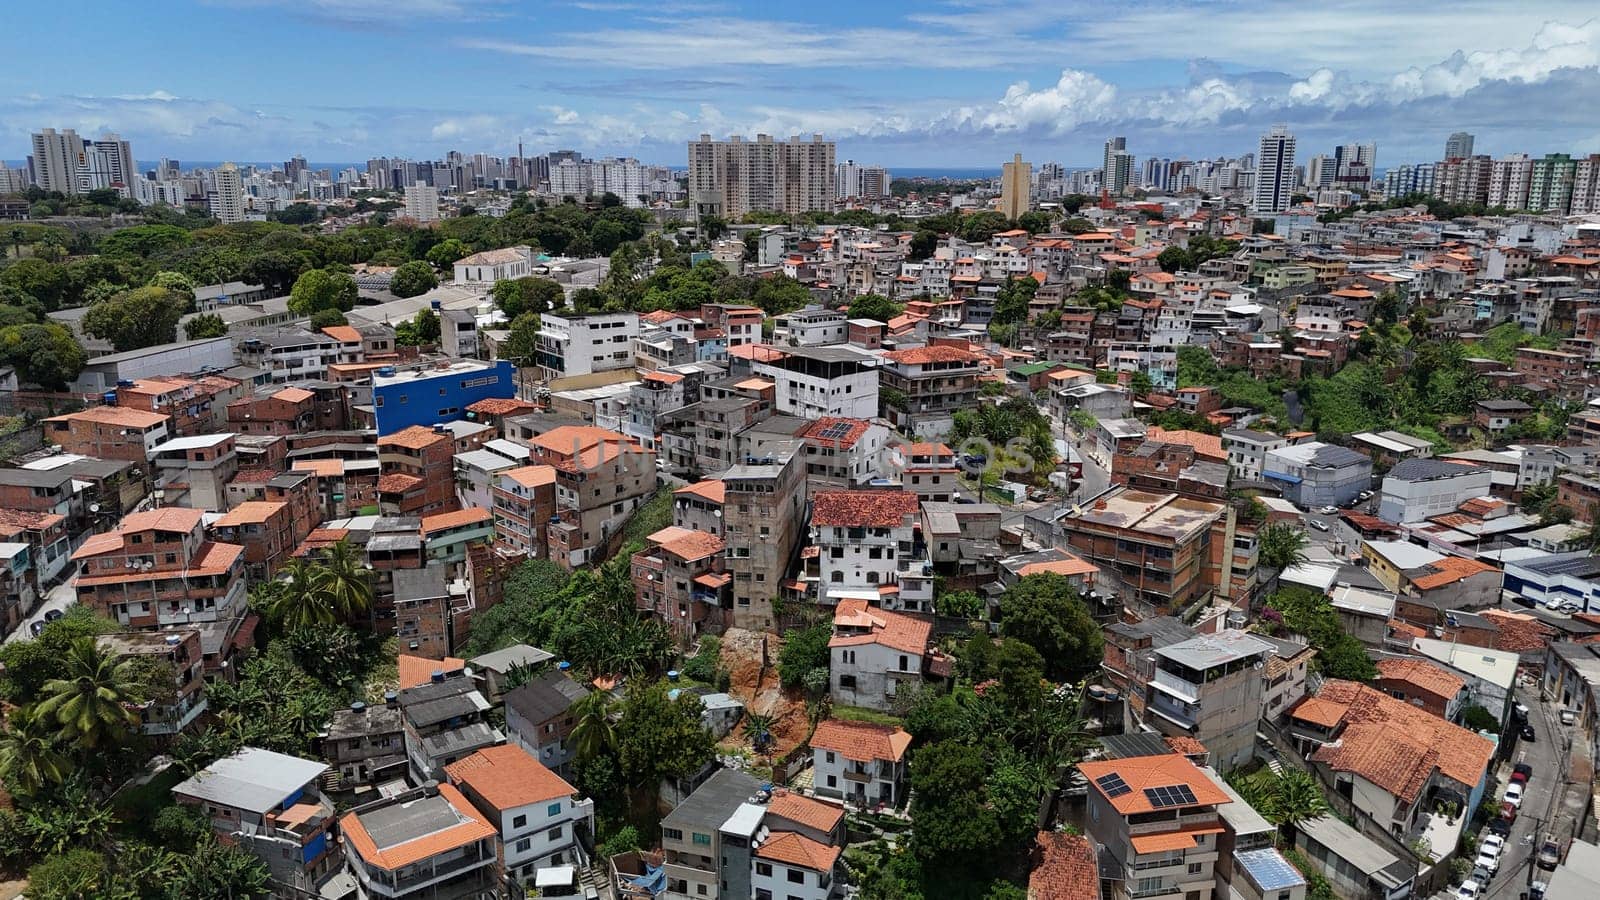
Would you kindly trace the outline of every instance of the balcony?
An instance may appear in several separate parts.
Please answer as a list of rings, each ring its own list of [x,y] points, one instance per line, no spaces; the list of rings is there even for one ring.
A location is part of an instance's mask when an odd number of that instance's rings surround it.
[[[843,777],[848,781],[865,784],[870,784],[874,778],[869,772],[846,769],[843,773]]]
[[[1181,699],[1187,703],[1197,703],[1200,698],[1201,689],[1199,685],[1170,672],[1157,668],[1154,673],[1153,685]]]

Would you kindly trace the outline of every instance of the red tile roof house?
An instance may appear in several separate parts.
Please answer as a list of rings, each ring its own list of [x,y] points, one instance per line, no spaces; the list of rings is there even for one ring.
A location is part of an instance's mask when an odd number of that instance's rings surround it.
[[[935,659],[936,652],[930,648],[932,625],[930,619],[871,607],[864,599],[846,599],[837,604],[834,617],[834,635],[829,642],[831,679],[830,692],[835,703],[884,710],[889,710],[901,684],[921,684]]]
[[[1388,658],[1377,662],[1378,676],[1372,683],[1374,687],[1443,719],[1454,721],[1467,701],[1467,686],[1463,680],[1440,666],[1420,659]]]
[[[899,727],[842,719],[828,719],[817,724],[810,742],[814,764],[814,790],[820,796],[844,799],[858,806],[897,806],[905,800],[904,784],[907,773],[907,753],[911,740],[911,735]]]
[[[449,782],[499,831],[498,856],[503,875],[515,883],[532,883],[541,868],[578,863],[578,828],[594,835],[594,802],[579,796],[578,790],[538,761],[520,746],[508,744],[485,748],[444,768]]]
[[[1471,816],[1485,796],[1495,746],[1490,740],[1365,684],[1329,679],[1317,695],[1305,698],[1289,712],[1290,737],[1324,782],[1350,806],[1405,842],[1427,833],[1440,837],[1435,844],[1435,859],[1454,849],[1464,817],[1457,820],[1456,830],[1440,828],[1441,804],[1449,803]]]

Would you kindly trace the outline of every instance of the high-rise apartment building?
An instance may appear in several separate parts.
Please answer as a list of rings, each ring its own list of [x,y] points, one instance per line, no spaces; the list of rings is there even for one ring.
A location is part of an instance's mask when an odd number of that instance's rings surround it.
[[[131,185],[137,177],[137,172],[129,143],[116,134],[110,133],[97,140],[86,142],[82,156],[79,175],[79,190],[116,189],[125,197],[131,196]]]
[[[1111,196],[1119,196],[1127,190],[1133,177],[1133,156],[1126,151],[1126,137],[1119,136],[1108,139],[1104,144],[1102,174],[1102,186]]]
[[[438,189],[418,181],[407,186],[404,190],[406,216],[420,222],[436,222],[440,217],[438,203]]]
[[[1307,164],[1305,183],[1311,189],[1327,188],[1333,186],[1336,169],[1332,158],[1324,154],[1319,154],[1312,157]]]
[[[1462,158],[1449,158],[1437,164],[1434,171],[1434,196],[1444,201],[1456,203],[1481,203],[1487,201],[1492,162],[1486,154]]]
[[[835,197],[835,144],[816,133],[808,142],[796,136],[785,142],[775,141],[770,135],[758,134],[753,142],[736,135],[725,141],[716,141],[706,134],[688,143],[689,197],[696,215],[714,215],[736,220],[753,211],[773,211],[791,215],[832,209]]]
[[[1364,190],[1370,185],[1374,173],[1376,148],[1374,143],[1338,145],[1335,150],[1334,161],[1334,183],[1336,187],[1351,190],[1359,189]]]
[[[1001,211],[1008,220],[1015,220],[1030,209],[1031,173],[1031,164],[1022,160],[1021,153],[1016,153],[1012,161],[1002,165],[1002,184]]]
[[[1531,166],[1527,208],[1539,212],[1553,212],[1565,215],[1570,208],[1577,163],[1568,153],[1552,153],[1533,161]]]
[[[229,224],[245,221],[245,198],[242,176],[236,165],[227,161],[214,172],[214,189],[211,196],[211,214],[223,224]]]
[[[1431,195],[1435,192],[1435,165],[1426,163],[1411,165],[1404,165],[1389,169],[1384,173],[1385,196],[1391,199],[1414,194]]]
[[[84,142],[73,129],[66,129],[58,133],[54,128],[46,128],[32,135],[32,163],[34,184],[44,190],[69,194],[80,193],[80,172],[84,150]]]
[[[1600,212],[1600,154],[1592,154],[1575,162],[1571,201],[1569,210],[1571,214],[1586,214]]]
[[[1517,153],[1494,159],[1490,165],[1486,203],[1490,206],[1521,210],[1528,207],[1528,196],[1533,164],[1531,159],[1526,153]]]
[[[15,169],[7,167],[4,162],[0,160],[0,196],[12,194],[20,194],[25,192],[30,185],[30,181],[28,177],[28,172],[25,168]]]
[[[1258,213],[1278,213],[1287,209],[1294,186],[1295,150],[1295,137],[1289,131],[1286,125],[1277,125],[1260,137],[1254,191],[1254,210]]]
[[[1445,145],[1444,159],[1464,159],[1472,156],[1475,142],[1474,135],[1466,132],[1455,132],[1450,135]]]
[[[890,196],[890,174],[884,167],[859,165],[851,159],[837,165],[835,177],[835,198],[840,199],[877,200]]]

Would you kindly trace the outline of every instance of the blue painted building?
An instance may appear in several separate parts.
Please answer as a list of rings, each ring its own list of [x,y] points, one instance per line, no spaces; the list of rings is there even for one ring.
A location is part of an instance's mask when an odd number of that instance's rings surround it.
[[[508,361],[485,362],[471,359],[457,359],[446,362],[380,369],[373,375],[373,400],[377,431],[382,437],[415,425],[430,427],[435,424],[463,419],[467,407],[481,400],[494,398],[509,399],[515,396],[514,366]]]

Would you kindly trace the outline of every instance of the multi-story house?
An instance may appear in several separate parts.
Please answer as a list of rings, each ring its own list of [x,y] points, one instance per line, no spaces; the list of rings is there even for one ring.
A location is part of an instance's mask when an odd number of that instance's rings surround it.
[[[1142,616],[1174,614],[1214,591],[1223,583],[1213,566],[1213,527],[1226,520],[1226,505],[1174,495],[1116,487],[1084,508],[1060,519],[1068,551],[1097,567],[1096,591],[1115,597]]]
[[[68,452],[101,459],[123,460],[140,464],[146,463],[158,445],[166,441],[170,436],[168,416],[161,413],[117,406],[95,406],[81,411],[43,419],[45,439]]]
[[[689,484],[674,491],[673,514],[673,524],[678,527],[720,536],[724,533],[724,510],[726,495],[725,484],[719,479],[710,479]]]
[[[1425,660],[1405,658],[1384,658],[1376,663],[1378,675],[1371,683],[1374,687],[1392,696],[1448,721],[1455,721],[1468,701],[1468,692],[1466,682],[1446,669]]]
[[[1267,452],[1288,446],[1288,439],[1280,435],[1240,428],[1231,428],[1222,430],[1221,441],[1227,455],[1230,471],[1235,477],[1251,480],[1259,480],[1262,476],[1262,469]]]
[[[207,707],[204,690],[204,665],[199,631],[195,629],[174,629],[157,632],[124,632],[99,636],[96,640],[101,649],[117,659],[147,658],[170,666],[174,680],[174,689],[170,695],[146,701],[137,709],[142,733],[153,736],[169,736],[183,732]]]
[[[430,781],[417,788],[354,808],[339,820],[348,867],[355,880],[357,900],[461,900],[494,896],[499,893],[497,842],[500,831],[452,785]]]
[[[835,607],[833,636],[830,640],[830,693],[836,703],[882,710],[889,710],[902,684],[922,684],[928,675],[949,674],[939,669],[947,660],[930,649],[931,621],[924,618],[872,607],[865,599],[843,599]]]
[[[881,374],[881,389],[896,392],[887,395],[891,401],[884,404],[891,422],[902,431],[920,436],[937,437],[949,432],[953,413],[976,405],[985,358],[979,353],[957,346],[934,345],[925,347],[886,353]]]
[[[559,773],[566,772],[574,751],[567,741],[577,720],[571,707],[588,694],[586,688],[569,677],[564,669],[558,667],[526,682],[506,693],[504,697],[506,727],[511,741],[525,750],[546,767]]]
[[[632,346],[639,333],[639,316],[635,313],[596,313],[584,315],[566,315],[546,314],[541,318],[536,361],[521,361],[520,365],[538,364],[547,381],[631,368],[634,364]]]
[[[932,564],[918,534],[919,497],[910,491],[863,490],[859,491],[825,491],[814,494],[811,523],[811,543],[819,549],[819,602],[832,606],[846,599],[859,599],[890,610],[931,611],[933,596]]]
[[[378,438],[380,473],[378,488],[380,508],[387,514],[405,516],[422,516],[451,510],[458,507],[454,482],[444,474],[452,472],[456,444],[447,429],[413,426]]]
[[[240,364],[269,372],[273,383],[322,379],[327,376],[327,367],[340,361],[341,341],[320,332],[314,333],[300,328],[279,328],[275,330],[255,332],[237,341],[234,351]]]
[[[900,480],[903,487],[917,495],[920,502],[952,502],[957,495],[960,473],[955,452],[945,444],[938,442],[915,442],[899,448],[901,465]]]
[[[511,468],[498,474],[492,494],[496,549],[504,555],[532,558],[547,558],[548,546],[547,528],[556,511],[556,469],[549,465],[529,465]]]
[[[66,571],[72,560],[71,534],[67,527],[67,519],[59,514],[0,508],[0,541],[23,545],[28,548],[25,558],[34,567],[31,585],[36,594],[44,591],[52,581]]]
[[[773,338],[774,345],[792,347],[821,346],[846,343],[848,334],[847,316],[845,312],[827,309],[813,305],[776,317]]]
[[[531,438],[532,462],[555,467],[555,515],[558,519],[547,524],[548,557],[569,570],[604,555],[620,538],[621,528],[629,515],[652,494],[656,486],[655,454],[619,433],[591,426],[564,425]]]
[[[322,753],[338,775],[338,787],[342,790],[358,790],[386,781],[403,778],[409,768],[404,745],[404,724],[399,710],[397,693],[389,691],[382,706],[372,706],[359,700],[332,712],[322,739]]]
[[[1242,631],[1230,629],[1154,649],[1155,667],[1149,684],[1146,723],[1167,736],[1195,738],[1205,745],[1220,768],[1233,769],[1252,759],[1258,718],[1262,715],[1266,662],[1276,653],[1273,644]]]
[[[804,443],[806,486],[808,493],[824,490],[846,490],[862,488],[883,475],[883,455],[890,442],[891,431],[881,423],[860,419],[822,417],[811,423],[800,435]]]
[[[38,591],[35,581],[31,574],[31,546],[25,542],[0,541],[0,639],[7,638],[25,618],[32,613],[37,603]]]
[[[461,508],[489,508],[493,506],[494,488],[498,485],[501,473],[517,467],[518,462],[505,456],[483,448],[455,454],[454,469],[457,499]]]
[[[771,600],[781,594],[783,581],[793,564],[804,530],[805,479],[802,455],[795,446],[787,451],[733,466],[721,475],[723,490],[723,535],[725,542],[725,570],[731,575],[732,625],[743,628],[771,628],[777,625]]]
[[[1582,354],[1528,347],[1522,347],[1517,350],[1514,368],[1516,372],[1535,382],[1551,386],[1556,386],[1579,379],[1584,375],[1585,359]]]
[[[1262,465],[1262,477],[1281,486],[1284,498],[1304,509],[1345,504],[1370,487],[1372,476],[1372,460],[1351,449],[1316,441],[1274,449],[1267,452]]]
[[[539,869],[579,862],[583,857],[580,830],[591,841],[594,835],[594,802],[580,797],[576,789],[520,747],[511,744],[483,749],[446,767],[448,780],[498,831],[497,849],[501,878],[509,885],[524,886],[536,882]]]
[[[201,510],[172,507],[125,516],[116,530],[92,536],[71,556],[83,566],[75,584],[78,602],[127,627],[140,630],[155,630],[183,625],[199,629],[207,678],[232,676],[234,655],[253,646],[251,629],[244,627],[248,614],[243,546],[206,540]]]
[[[222,425],[226,405],[244,392],[243,382],[220,375],[207,375],[199,378],[166,377],[137,379],[127,384],[119,383],[116,390],[118,406],[160,413],[169,417],[173,436],[180,437],[212,433]]]
[[[210,765],[172,789],[178,803],[199,809],[219,838],[256,856],[269,868],[277,896],[316,896],[322,886],[339,869],[340,853],[332,829],[335,819],[335,805],[317,789],[319,780],[328,769],[327,764],[256,748],[245,748]]]
[[[762,358],[751,360],[752,373],[774,382],[773,407],[779,413],[813,419],[829,416],[846,418],[869,419],[879,415],[879,357],[847,344],[823,347],[796,347],[780,349],[757,346],[752,349],[769,351]]]
[[[1161,898],[1165,900],[1209,895],[1213,889],[1218,858],[1217,836],[1223,832],[1217,809],[1233,800],[1185,755],[1170,753],[1081,763],[1079,768],[1089,785],[1086,831],[1093,842],[1103,848],[1099,869],[1101,880],[1110,883],[1109,900],[1133,900],[1137,898]]]
[[[723,539],[714,534],[670,526],[647,536],[647,548],[632,555],[630,566],[638,609],[656,616],[685,641],[708,628],[720,631],[725,624],[725,613],[732,607],[728,600],[731,576],[723,571]]]
[[[1491,741],[1373,687],[1343,680],[1328,680],[1317,695],[1308,697],[1290,711],[1290,736],[1304,757],[1312,762],[1318,775],[1358,811],[1402,840],[1411,841],[1423,836],[1434,817],[1450,817],[1438,804],[1455,804],[1457,809],[1477,809],[1487,790],[1495,744]],[[1449,832],[1449,848],[1433,848],[1432,853],[1441,857],[1455,849],[1455,830],[1438,829]]]
[[[228,507],[227,484],[236,476],[239,467],[235,436],[232,432],[179,437],[158,446],[151,457],[151,463],[156,472],[156,486],[163,492],[162,499],[165,504],[188,506],[209,511],[225,511]]]
[[[504,736],[488,722],[489,703],[477,690],[473,679],[460,670],[435,672],[427,683],[400,691],[398,700],[403,722],[405,751],[409,761],[411,776],[417,782],[443,779],[444,767],[482,748],[504,743]]]
[[[230,402],[226,408],[228,427],[241,434],[260,435],[294,435],[317,431],[341,430],[350,426],[347,390],[343,385],[314,384],[309,387],[285,387],[274,390],[270,389]]]
[[[218,541],[243,546],[246,572],[250,579],[257,582],[270,579],[273,575],[306,536],[295,532],[288,503],[273,501],[248,501],[237,505],[211,524],[212,533]]]
[[[817,724],[810,742],[813,760],[815,792],[820,796],[838,798],[860,807],[899,807],[906,801],[907,754],[911,741],[910,734],[897,726],[830,718]]]

